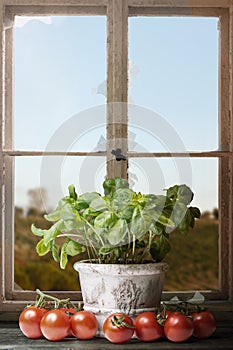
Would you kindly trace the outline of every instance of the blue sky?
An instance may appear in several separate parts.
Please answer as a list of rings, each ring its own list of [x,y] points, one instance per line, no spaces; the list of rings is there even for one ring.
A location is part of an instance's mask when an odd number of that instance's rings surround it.
[[[16,19],[15,33],[15,150],[44,150],[53,137],[55,132],[68,124],[71,117],[76,116],[82,132],[70,146],[69,150],[94,150],[101,136],[105,137],[105,113],[99,113],[97,107],[105,104],[106,54],[106,17],[48,17],[26,22],[24,18]],[[218,57],[218,41],[217,18],[158,18],[138,17],[129,19],[130,103],[139,105],[138,111],[152,111],[166,122],[183,143],[184,149],[191,151],[218,149],[217,123]],[[130,160],[130,171],[134,176],[136,190],[155,192],[181,181],[176,159],[157,159]],[[192,176],[183,177],[195,193],[195,204],[203,210],[212,209],[217,206],[217,159],[205,160],[191,159]],[[66,193],[67,186],[71,183],[75,183],[79,190],[99,190],[105,171],[104,158],[92,159],[95,172],[88,175],[84,170],[90,165],[86,160],[67,157],[63,161],[60,175],[62,192]],[[32,158],[20,157],[16,162],[15,199],[17,205],[27,206],[27,190],[41,186],[41,157]],[[151,125],[150,118],[145,115],[140,128],[136,122],[136,118],[132,112],[129,129],[134,142],[131,150],[164,151],[167,146],[162,138]],[[52,177],[48,179],[50,205],[54,205],[57,199],[56,189],[52,190],[54,181]],[[61,142],[56,144],[62,149],[63,141],[61,135]],[[91,124],[98,114],[98,122]],[[90,113],[82,113],[91,108]],[[179,150],[174,143],[174,151]],[[78,183],[82,178],[83,184]]]

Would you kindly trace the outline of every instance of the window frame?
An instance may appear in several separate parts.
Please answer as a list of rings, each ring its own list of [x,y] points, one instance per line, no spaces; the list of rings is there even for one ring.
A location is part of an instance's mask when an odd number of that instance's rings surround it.
[[[13,177],[14,157],[22,155],[44,155],[44,151],[38,152],[18,151],[13,149],[12,137],[13,123],[13,20],[15,15],[107,15],[107,34],[108,38],[107,57],[107,138],[112,141],[116,138],[127,139],[127,108],[123,107],[121,113],[124,117],[115,123],[114,102],[127,102],[128,84],[128,16],[202,16],[219,17],[220,28],[219,63],[219,143],[220,147],[218,151],[182,153],[175,152],[172,157],[213,157],[219,159],[219,212],[221,217],[219,231],[219,291],[204,291],[203,293],[217,311],[233,311],[233,207],[233,106],[233,72],[232,68],[233,60],[233,1],[229,0],[156,0],[51,0],[6,0],[0,6],[0,53],[0,72],[1,76],[0,99],[2,121],[0,125],[0,130],[4,146],[1,150],[0,165],[0,176],[1,190],[0,194],[2,213],[0,219],[2,238],[0,249],[1,266],[0,271],[1,286],[0,307],[0,316],[8,312],[12,314],[19,311],[27,304],[35,299],[35,292],[14,289],[14,260],[13,244],[14,240],[13,225]],[[108,176],[127,176],[127,162],[118,162],[111,156],[111,150],[106,151]],[[138,153],[128,152],[127,145],[122,144],[123,151],[129,157],[171,157],[171,154],[162,152],[154,153]],[[60,296],[65,295],[73,300],[81,300],[81,292],[55,292],[54,295]],[[103,156],[103,152],[69,152],[75,156]],[[181,292],[175,294],[183,298],[194,294],[191,292]],[[163,299],[170,299],[174,292],[164,292]]]

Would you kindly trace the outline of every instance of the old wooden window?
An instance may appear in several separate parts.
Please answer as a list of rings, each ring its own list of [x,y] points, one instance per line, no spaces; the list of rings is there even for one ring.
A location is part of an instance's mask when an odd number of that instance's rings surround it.
[[[1,311],[7,311],[14,312],[21,309],[30,300],[34,300],[34,292],[29,290],[20,290],[14,283],[14,232],[13,228],[14,206],[14,186],[15,176],[21,176],[20,172],[23,167],[23,162],[29,162],[39,164],[38,160],[42,157],[46,169],[46,159],[53,160],[56,165],[65,155],[67,163],[75,160],[87,159],[87,169],[89,160],[95,161],[96,168],[101,167],[97,160],[104,157],[106,161],[106,172],[108,176],[127,176],[128,166],[130,171],[129,179],[134,181],[135,163],[137,168],[151,167],[153,160],[158,160],[161,167],[170,168],[169,161],[173,159],[180,164],[191,159],[192,166],[198,170],[212,167],[218,175],[218,186],[219,222],[219,282],[217,290],[203,291],[203,295],[209,300],[223,301],[223,305],[232,300],[232,212],[233,197],[232,190],[232,86],[232,43],[233,35],[232,16],[233,4],[227,0],[203,0],[175,1],[163,0],[159,1],[149,0],[68,0],[64,1],[58,0],[6,0],[0,7],[1,39],[1,56],[0,60],[1,82],[1,134],[2,138],[1,149],[1,169],[0,173],[1,187],[1,232],[2,238],[1,251]],[[94,16],[105,16],[107,24],[107,61],[106,94],[107,100],[106,107],[99,107],[100,114],[94,120],[98,125],[98,119],[102,115],[106,116],[106,144],[97,150],[75,148],[63,149],[48,147],[44,149],[26,146],[17,148],[17,131],[18,125],[16,124],[16,141],[13,132],[14,107],[13,93],[14,89],[13,26],[15,16]],[[128,42],[128,31],[130,40],[137,40],[134,36],[134,24],[143,17],[148,19],[165,18],[170,16],[177,18],[210,18],[215,19],[219,26],[219,39],[218,112],[218,147],[214,150],[205,147],[185,149],[181,147],[165,149],[154,148],[150,150],[140,148],[135,151],[132,146],[133,136],[141,126],[140,121],[131,123],[132,110],[133,106],[127,104],[129,100],[128,62],[129,56],[128,52],[132,53],[132,48]],[[129,159],[125,162],[118,162],[113,156],[110,150],[120,148]],[[74,299],[81,298],[81,294],[74,291],[66,292],[56,292],[59,296],[64,293]],[[99,179],[105,175],[105,169],[101,169]],[[164,293],[164,298],[170,298],[173,293]],[[135,110],[142,113],[142,106]],[[176,295],[184,295],[179,290]],[[184,294],[193,295],[192,291]],[[100,134],[105,132],[102,128]],[[172,65],[171,59],[168,65]],[[136,112],[134,118],[138,117]]]

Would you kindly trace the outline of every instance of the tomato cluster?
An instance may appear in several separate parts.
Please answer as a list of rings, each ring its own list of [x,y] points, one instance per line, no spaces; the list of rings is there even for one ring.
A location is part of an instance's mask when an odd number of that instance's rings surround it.
[[[83,310],[81,311],[76,311],[68,309],[63,308],[47,310],[33,306],[29,306],[21,312],[19,319],[19,326],[23,334],[27,337],[33,339],[44,337],[48,340],[53,341],[59,341],[67,337],[72,336],[84,340],[90,339],[94,337],[98,328],[98,323],[94,314],[88,311]]]
[[[200,339],[209,337],[216,331],[216,321],[213,315],[210,311],[201,309],[191,312],[183,309],[185,308],[181,307],[176,307],[177,310],[168,309],[160,311],[157,314],[153,312],[143,312],[136,317],[133,322],[129,316],[119,313],[110,315],[104,322],[103,329],[105,336],[108,340],[114,343],[124,343],[130,340],[134,333],[138,339],[142,341],[149,342],[155,341],[161,338],[165,338],[173,342],[185,342],[192,336]]]
[[[43,337],[51,341],[59,341],[67,337],[75,337],[79,339],[85,340],[93,338],[97,332],[98,326],[97,319],[94,314],[88,311],[82,310],[67,299],[62,300],[37,290],[38,298],[35,304],[27,307],[22,311],[19,317],[19,325],[20,329],[25,336],[32,339],[37,339]]]
[[[159,309],[157,313],[147,311],[139,314],[134,319],[123,313],[114,313],[108,316],[103,325],[103,331],[106,339],[113,343],[121,344],[129,341],[134,334],[141,341],[148,342],[157,341],[158,339],[165,338],[173,342],[185,342],[192,336],[200,339],[209,337],[216,331],[216,321],[212,313],[208,310],[200,308],[200,306],[192,304],[192,310],[189,303],[182,302],[173,307],[165,304]],[[68,299],[61,300],[38,291],[40,297],[36,304],[25,308],[21,313],[19,319],[19,326],[23,334],[27,337],[33,339],[44,337],[50,341],[59,341],[67,337],[75,337],[81,340],[91,339],[96,335],[98,328],[98,324],[96,316],[89,311],[77,309]],[[46,299],[52,300],[54,304],[48,306]]]
[[[166,338],[174,342],[183,342],[187,340],[192,336],[201,339],[208,338],[215,332],[216,328],[216,321],[214,316],[212,312],[206,309],[202,308],[198,305],[194,305],[186,302],[181,302],[180,304],[176,305],[176,309],[172,311],[171,309],[166,310],[164,320],[164,334]],[[194,308],[196,310],[191,310]]]

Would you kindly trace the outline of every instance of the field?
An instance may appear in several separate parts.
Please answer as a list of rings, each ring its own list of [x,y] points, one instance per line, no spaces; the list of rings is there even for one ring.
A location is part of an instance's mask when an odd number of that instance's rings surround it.
[[[166,258],[170,268],[166,276],[165,283],[165,290],[214,290],[218,289],[218,221],[210,218],[202,218],[196,224],[195,229],[191,230],[187,237],[175,232],[171,234],[171,240],[172,250]],[[32,210],[25,216],[20,208],[16,208],[15,213],[15,282],[19,288],[31,290],[38,288],[42,290],[79,290],[78,277],[72,266],[76,258],[71,259],[68,268],[64,271],[59,268],[58,264],[52,261],[49,255],[44,257],[38,257],[35,251],[35,247],[38,240],[30,231],[30,227],[33,222],[37,226],[47,228],[48,224],[40,213],[36,210]],[[86,258],[84,254],[80,259]]]
[[[170,268],[166,276],[165,285],[165,290],[191,290],[195,289],[200,290],[218,290],[218,221],[211,219],[201,219],[196,223],[196,227],[189,232],[187,236],[183,236],[175,232],[171,236],[172,252],[170,252],[165,261],[169,264]]]

